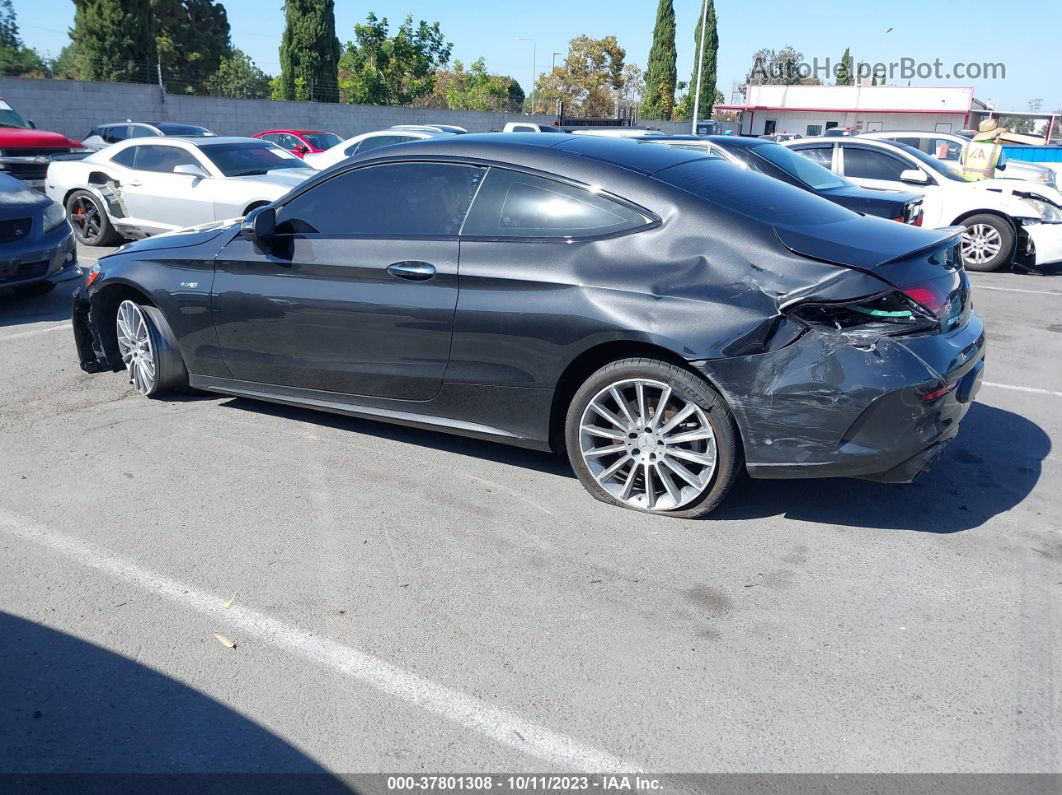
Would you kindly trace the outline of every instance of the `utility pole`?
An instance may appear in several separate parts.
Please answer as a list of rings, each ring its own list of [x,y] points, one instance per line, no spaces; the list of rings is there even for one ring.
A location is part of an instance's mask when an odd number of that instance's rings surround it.
[[[692,126],[691,133],[697,135],[697,126],[699,115],[703,73],[703,62],[706,34],[707,6],[707,0],[702,0],[702,10],[701,33],[698,51],[698,62],[696,88],[691,126]]]

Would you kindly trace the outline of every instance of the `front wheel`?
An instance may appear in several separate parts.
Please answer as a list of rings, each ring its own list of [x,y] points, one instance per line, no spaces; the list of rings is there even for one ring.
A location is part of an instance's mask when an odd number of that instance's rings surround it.
[[[614,362],[595,372],[576,393],[568,410],[565,433],[568,456],[579,480],[594,497],[608,504],[681,518],[695,518],[711,512],[728,493],[743,461],[734,420],[723,398],[703,379],[685,369],[658,360],[639,358]]]
[[[107,246],[119,241],[120,237],[114,228],[105,209],[97,197],[88,191],[80,190],[70,195],[66,207],[68,219],[78,241],[87,246]]]
[[[981,214],[970,217],[961,223],[965,228],[960,240],[960,252],[964,267],[968,270],[982,272],[993,271],[1010,261],[1014,252],[1015,232],[1010,223],[1004,219],[991,214]]]
[[[187,385],[187,373],[182,359],[163,317],[157,308],[129,300],[123,300],[118,306],[116,316],[116,327],[118,351],[129,374],[130,382],[137,391],[146,396],[153,396],[165,390],[181,388]]]

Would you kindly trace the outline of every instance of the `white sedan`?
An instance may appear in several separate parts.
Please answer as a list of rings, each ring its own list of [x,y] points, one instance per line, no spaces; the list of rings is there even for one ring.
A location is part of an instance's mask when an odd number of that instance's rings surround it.
[[[271,143],[251,138],[217,137],[194,139],[162,137],[149,139],[137,138],[117,143],[80,160],[51,162],[44,184],[47,195],[64,206],[78,240],[89,246],[113,244],[123,237],[138,238],[244,215],[251,210],[276,200],[316,172],[292,154]]]
[[[304,162],[317,169],[322,170],[342,161],[349,157],[381,147],[423,139],[449,136],[457,134],[437,127],[417,127],[409,126],[398,126],[385,130],[362,133],[346,140],[322,152],[309,153],[304,156]]]
[[[930,227],[963,226],[966,230],[961,238],[960,250],[965,268],[974,271],[992,271],[1016,261],[1027,266],[1062,261],[1062,209],[1041,196],[1020,190],[1017,180],[989,180],[970,182],[940,160],[905,144],[857,136],[807,138],[781,143],[863,187],[874,189],[914,191],[923,194],[923,225]]]

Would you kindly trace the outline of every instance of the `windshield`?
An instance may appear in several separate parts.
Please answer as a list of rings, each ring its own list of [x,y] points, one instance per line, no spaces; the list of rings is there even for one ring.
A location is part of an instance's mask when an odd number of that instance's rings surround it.
[[[200,150],[228,177],[258,175],[279,169],[296,168],[305,168],[304,163],[294,155],[272,144],[264,142],[247,142],[216,144],[200,146]]]
[[[0,127],[30,128],[28,122],[24,119],[14,110],[2,100],[0,100]]]
[[[906,153],[919,160],[922,165],[932,171],[950,180],[961,182],[968,182],[961,173],[950,167],[943,162],[925,153],[918,149],[905,144],[890,140],[890,144],[902,150]]]
[[[826,190],[846,187],[852,183],[834,174],[824,167],[806,157],[778,144],[763,144],[752,148],[753,153],[776,166],[786,173],[814,190]]]
[[[215,134],[207,129],[199,126],[168,123],[163,122],[155,125],[164,135],[171,136],[198,137],[210,137]]]
[[[314,148],[320,150],[326,150],[342,142],[342,139],[334,133],[320,132],[315,133],[302,133],[302,137]]]

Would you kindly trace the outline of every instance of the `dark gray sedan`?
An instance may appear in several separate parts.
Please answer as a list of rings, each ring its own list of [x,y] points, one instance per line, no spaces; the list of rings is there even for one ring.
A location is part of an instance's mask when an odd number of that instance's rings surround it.
[[[58,282],[79,277],[81,273],[78,265],[74,238],[63,207],[15,178],[0,174],[0,288],[9,287],[26,294],[43,294],[53,289]]]

